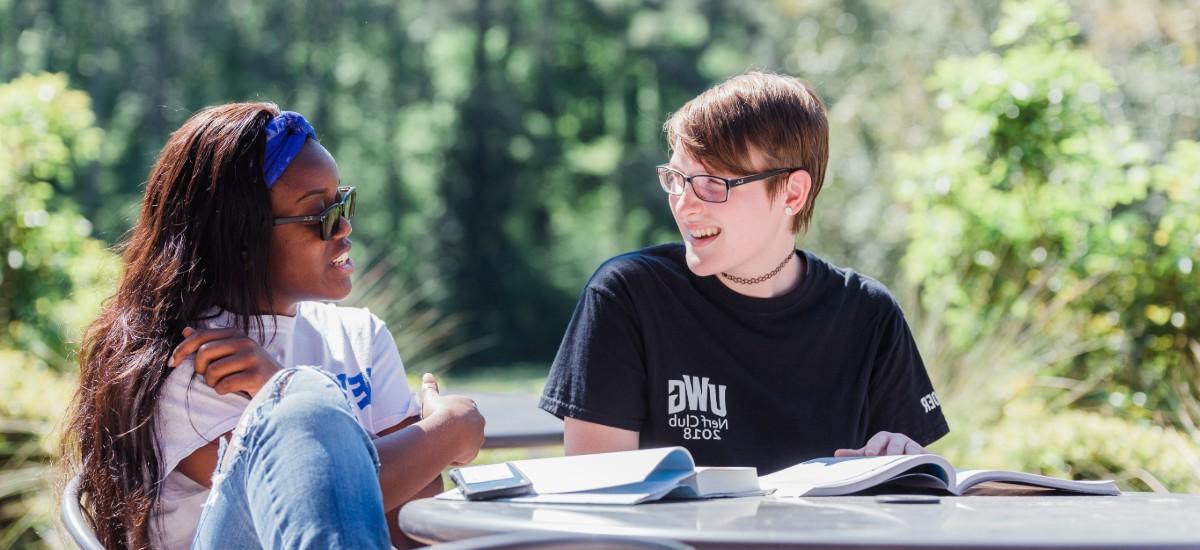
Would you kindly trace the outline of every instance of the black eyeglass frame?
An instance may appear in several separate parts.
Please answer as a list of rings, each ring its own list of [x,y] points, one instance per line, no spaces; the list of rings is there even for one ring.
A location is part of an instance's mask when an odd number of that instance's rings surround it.
[[[731,188],[785,174],[804,169],[802,167],[780,168],[732,179],[708,174],[698,174],[689,176],[665,164],[656,167],[656,173],[659,178],[660,186],[667,194],[681,197],[684,191],[681,187],[679,192],[675,193],[668,189],[663,177],[663,173],[674,173],[682,177],[685,183],[684,187],[691,186],[696,197],[705,202],[714,203],[728,202],[729,193]],[[723,200],[711,200],[703,198],[696,190],[693,180],[702,177],[718,180],[725,184],[725,191]]]
[[[296,223],[319,223],[321,227],[321,240],[325,241],[330,240],[337,231],[342,217],[349,219],[353,216],[356,204],[356,187],[350,186],[340,186],[338,190],[338,202],[328,207],[317,215],[285,217],[277,217],[272,219],[275,226]],[[332,222],[329,220],[332,215]]]

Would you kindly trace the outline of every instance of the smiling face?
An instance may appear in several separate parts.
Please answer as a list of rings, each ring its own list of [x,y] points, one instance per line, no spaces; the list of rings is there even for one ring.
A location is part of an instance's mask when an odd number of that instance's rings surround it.
[[[320,224],[298,223],[273,226],[271,242],[271,261],[270,272],[275,312],[291,315],[297,302],[307,300],[337,301],[345,298],[351,291],[351,276],[355,266],[348,256],[351,246],[349,236],[352,230],[350,222],[343,217],[329,241],[321,241]],[[339,173],[334,159],[317,141],[309,140],[270,191],[273,217],[315,216],[336,202]]]
[[[687,265],[692,272],[700,276],[714,275],[723,272],[740,276],[757,276],[770,271],[794,248],[794,235],[791,229],[791,217],[784,214],[785,202],[784,194],[780,193],[773,199],[768,197],[766,180],[731,188],[727,202],[713,203],[701,201],[688,184],[681,196],[667,195],[672,213],[685,245]],[[748,175],[719,173],[707,169],[681,148],[675,148],[669,166],[687,175],[707,174],[730,178]],[[761,169],[774,168],[757,166]]]

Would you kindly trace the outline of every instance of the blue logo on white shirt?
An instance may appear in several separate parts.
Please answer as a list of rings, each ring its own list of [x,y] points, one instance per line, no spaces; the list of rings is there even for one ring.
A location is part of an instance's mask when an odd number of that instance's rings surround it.
[[[348,376],[344,373],[339,373],[335,375],[343,391],[348,393],[355,402],[359,409],[363,410],[371,404],[371,397],[372,393],[370,379],[372,369],[368,368],[366,374],[360,373],[353,376]]]

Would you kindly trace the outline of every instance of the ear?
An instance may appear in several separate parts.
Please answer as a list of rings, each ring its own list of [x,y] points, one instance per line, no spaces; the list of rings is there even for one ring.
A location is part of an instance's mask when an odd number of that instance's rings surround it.
[[[793,210],[793,215],[798,215],[806,205],[808,201],[809,192],[812,185],[810,174],[805,170],[796,170],[789,175],[787,181],[781,191],[782,203],[780,206],[781,209],[789,207]]]

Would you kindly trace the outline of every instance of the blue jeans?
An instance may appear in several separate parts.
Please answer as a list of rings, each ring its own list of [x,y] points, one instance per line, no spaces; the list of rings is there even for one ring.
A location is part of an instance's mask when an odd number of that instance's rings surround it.
[[[210,494],[202,512],[192,546],[199,549],[390,548],[378,477],[378,456],[372,440],[357,421],[336,381],[320,370],[304,367],[286,369],[272,376],[248,406],[228,445],[222,444]]]

